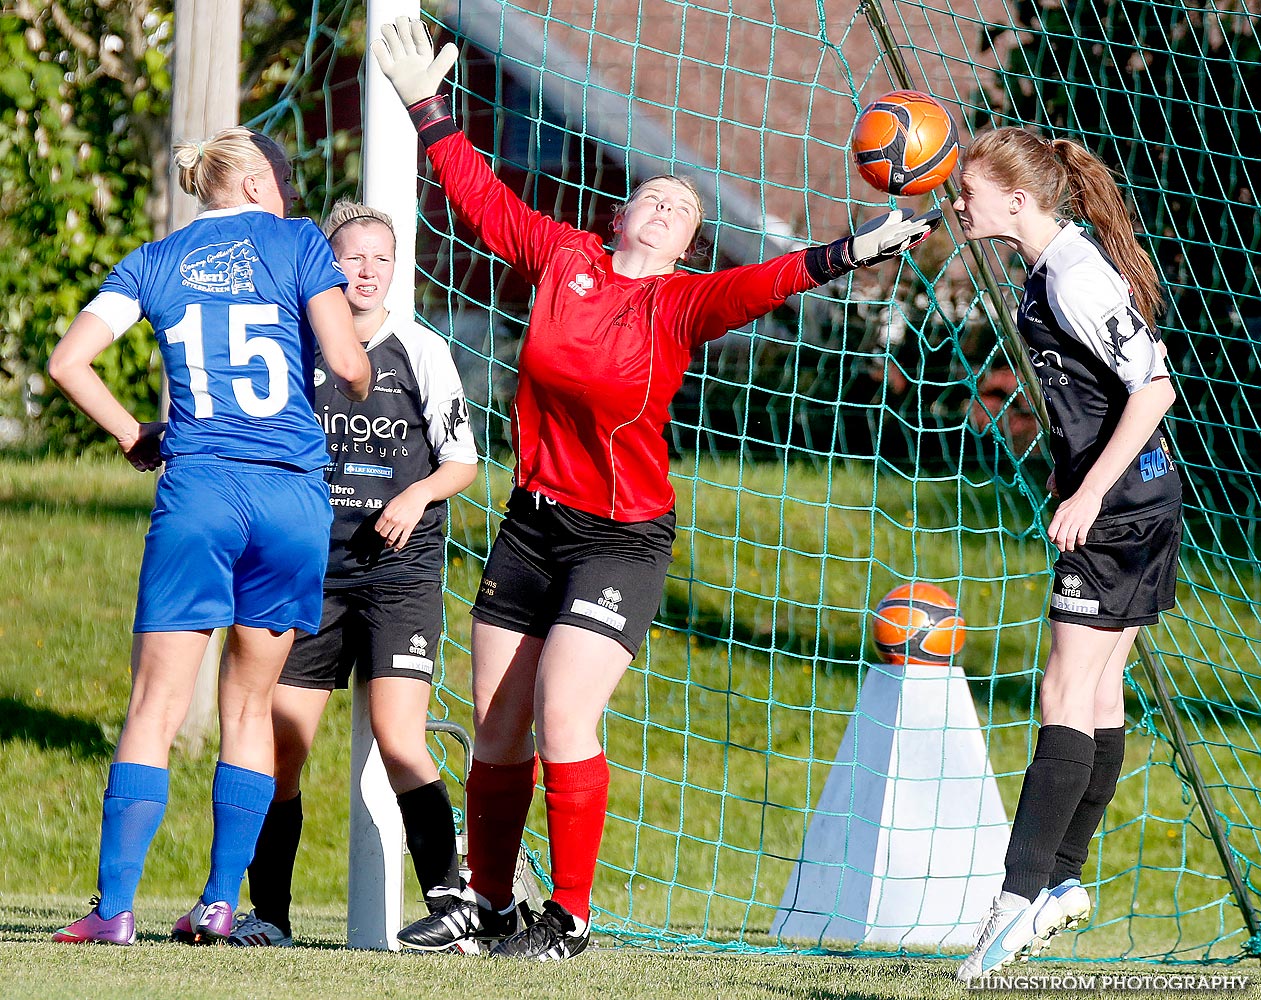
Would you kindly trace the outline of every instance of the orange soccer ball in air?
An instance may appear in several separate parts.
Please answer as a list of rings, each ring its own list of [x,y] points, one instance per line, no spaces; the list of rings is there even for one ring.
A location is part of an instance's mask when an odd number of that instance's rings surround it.
[[[911,90],[900,90],[883,95],[862,110],[855,124],[852,147],[854,158],[860,174],[871,185],[894,196],[911,196],[925,193],[943,184],[957,163],[959,153],[957,129],[951,116],[944,106],[928,94]]]

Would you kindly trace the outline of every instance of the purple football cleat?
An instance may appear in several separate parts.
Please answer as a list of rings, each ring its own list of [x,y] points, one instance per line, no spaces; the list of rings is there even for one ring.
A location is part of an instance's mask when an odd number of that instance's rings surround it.
[[[178,919],[172,929],[171,940],[187,944],[214,944],[223,943],[231,935],[234,921],[234,910],[225,900],[206,904],[199,899],[192,909]]]
[[[53,942],[68,943],[102,943],[128,946],[133,944],[136,937],[134,915],[132,911],[123,911],[108,920],[100,917],[95,901],[92,910],[88,914],[55,932],[52,938]]]

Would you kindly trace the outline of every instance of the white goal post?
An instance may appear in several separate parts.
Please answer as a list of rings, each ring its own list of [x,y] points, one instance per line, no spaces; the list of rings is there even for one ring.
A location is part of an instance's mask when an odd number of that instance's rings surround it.
[[[403,831],[400,813],[371,731],[366,684],[356,676],[353,686],[351,761],[347,944],[353,948],[398,950],[397,933],[402,925],[404,881]],[[397,237],[395,272],[386,307],[412,316],[415,306],[418,146],[407,112],[370,52],[370,41],[378,36],[382,25],[401,16],[419,17],[420,0],[368,0],[365,49],[362,152],[363,158],[363,200],[367,205],[390,214]]]
[[[367,686],[356,674],[352,689],[352,717],[347,944],[352,948],[398,950],[397,933],[402,928],[405,877],[404,834],[400,812],[371,732]],[[411,315],[415,308],[418,146],[409,117],[369,50],[366,54],[363,126],[364,203],[391,216],[397,236],[395,275],[387,301],[388,308]],[[514,896],[526,919],[541,907],[542,896],[531,861],[521,846],[514,881]],[[402,16],[417,17],[420,12],[419,0],[368,0],[367,43],[378,35],[382,24]],[[440,721],[416,720],[429,731],[453,736],[463,745],[465,778],[472,759],[471,741],[462,726]]]

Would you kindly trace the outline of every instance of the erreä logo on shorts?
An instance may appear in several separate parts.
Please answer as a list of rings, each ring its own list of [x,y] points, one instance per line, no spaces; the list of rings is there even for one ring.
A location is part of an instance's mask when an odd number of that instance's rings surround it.
[[[391,467],[356,463],[344,463],[343,472],[348,475],[359,475],[383,478],[393,478],[394,471]]]

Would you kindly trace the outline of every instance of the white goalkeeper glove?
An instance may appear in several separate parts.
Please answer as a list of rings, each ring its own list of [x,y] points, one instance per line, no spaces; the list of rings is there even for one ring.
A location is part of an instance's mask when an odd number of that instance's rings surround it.
[[[828,245],[810,248],[807,255],[806,268],[821,285],[859,267],[868,267],[893,258],[919,245],[941,224],[942,212],[936,209],[908,219],[904,210],[896,209],[884,216],[868,221],[849,236],[839,239]]]
[[[435,56],[433,43],[427,27],[422,21],[404,16],[382,25],[380,37],[372,41],[372,50],[381,68],[406,106],[410,108],[436,94],[444,78],[458,57],[458,48],[449,42]]]

